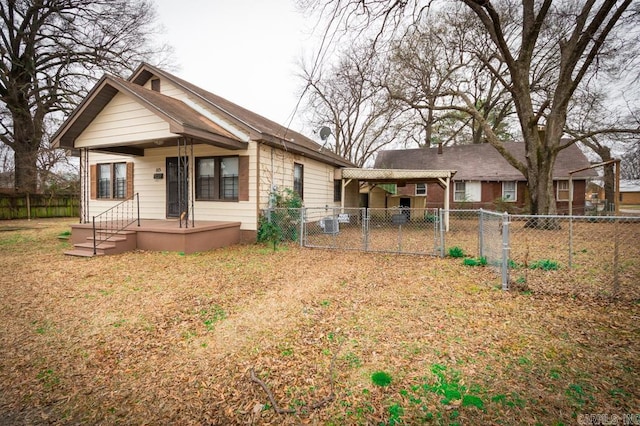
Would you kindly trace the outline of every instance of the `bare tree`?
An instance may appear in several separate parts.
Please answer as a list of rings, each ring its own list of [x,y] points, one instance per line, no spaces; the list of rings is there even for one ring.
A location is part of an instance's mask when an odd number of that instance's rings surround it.
[[[333,64],[326,70],[319,72],[308,66],[303,65],[302,77],[306,82],[307,109],[311,117],[308,122],[316,129],[326,126],[331,129],[331,135],[325,142],[325,147],[360,166],[365,165],[380,148],[394,142],[398,131],[396,121],[402,112],[390,105],[388,98],[371,79],[380,72],[380,63],[372,50],[364,43],[364,47],[355,46],[344,53],[337,64]]]
[[[623,179],[640,180],[640,141],[636,140],[632,149],[625,154],[622,159],[621,172],[621,176]]]
[[[483,129],[487,140],[517,169],[527,178],[529,189],[529,201],[532,214],[547,214],[556,212],[552,173],[558,153],[576,141],[563,139],[569,106],[577,89],[595,75],[596,71],[606,72],[609,52],[623,51],[636,40],[623,34],[634,34],[640,17],[638,4],[628,0],[595,0],[586,2],[517,0],[492,1],[488,0],[461,0],[473,13],[490,39],[495,57],[506,66],[506,74],[496,67],[492,57],[478,56],[486,68],[509,92],[517,115],[519,127],[525,146],[526,160],[522,162],[511,156],[468,92],[452,88],[449,94],[461,102],[437,108],[458,110],[472,115]],[[417,0],[404,1],[382,0],[361,1],[357,0],[318,0],[314,4],[332,12],[341,19],[332,18],[331,22],[340,22],[342,26],[379,24],[380,34],[408,19],[413,21],[424,13],[427,3]],[[431,13],[446,13],[439,9],[441,3],[433,2]],[[611,61],[610,66],[624,67],[625,61]],[[545,132],[538,131],[543,125]]]
[[[485,57],[487,62],[496,57],[487,46],[489,41],[479,29],[471,14],[466,9],[454,8],[442,16],[425,15],[402,35],[399,40],[392,43],[393,49],[388,60],[390,64],[385,85],[392,98],[406,105],[415,112],[418,119],[407,133],[420,133],[424,139],[415,141],[420,145],[427,146],[435,141],[446,145],[460,143],[484,143],[484,130],[474,115],[458,109],[448,108],[457,102],[453,93],[466,93],[485,122],[490,123],[495,134],[501,139],[512,139],[505,121],[513,112],[513,106],[507,91],[498,79],[484,70],[484,62],[478,60],[479,55]],[[504,73],[505,65],[494,60],[497,73]]]
[[[149,40],[154,30],[155,13],[151,2],[142,0],[4,0],[0,4],[0,141],[14,151],[15,189],[32,192],[37,190],[39,156],[47,129],[47,117],[68,111],[85,93],[91,79],[105,71],[118,74],[163,51],[164,47],[153,47]]]
[[[618,86],[612,82],[601,81],[597,84],[589,84],[577,91],[572,100],[568,115],[565,131],[573,140],[578,141],[591,150],[598,158],[598,162],[607,162],[614,159],[616,152],[628,151],[637,140],[637,135],[640,131],[640,127],[636,121],[634,115],[629,109],[632,104],[617,102],[617,98],[623,97]],[[604,180],[605,199],[612,205],[615,201],[615,173],[614,164],[604,165],[603,182]]]

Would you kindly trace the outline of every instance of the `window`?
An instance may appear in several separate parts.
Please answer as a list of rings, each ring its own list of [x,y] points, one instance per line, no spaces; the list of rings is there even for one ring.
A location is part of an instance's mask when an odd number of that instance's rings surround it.
[[[204,157],[196,159],[196,200],[226,200],[237,201],[239,197],[239,157]]]
[[[454,182],[454,201],[458,202],[462,202],[466,201],[466,187],[465,182]]]
[[[334,194],[333,201],[336,202],[341,202],[342,200],[342,180],[334,180]]]
[[[92,188],[92,192],[96,196],[91,198],[111,199],[123,199],[132,195],[132,171],[133,163],[104,163],[96,165],[96,185]]]
[[[419,183],[415,185],[415,195],[418,196],[426,196],[427,194],[427,187],[425,183]]]
[[[111,164],[98,164],[98,191],[97,198],[111,198]]]
[[[152,79],[151,82],[151,89],[156,92],[160,92],[160,80],[158,79]]]
[[[293,190],[299,195],[301,199],[303,199],[304,177],[304,172],[302,164],[294,163],[293,178]]]
[[[238,157],[226,157],[221,159],[220,163],[221,173],[220,189],[221,197],[223,199],[238,200]]]
[[[514,181],[507,181],[502,183],[502,200],[510,202],[515,202],[517,199],[517,183]]]
[[[196,169],[197,167],[196,176],[196,199],[212,200],[215,199],[215,158],[200,158],[196,160]]]
[[[568,201],[569,199],[569,181],[567,180],[561,180],[557,181],[557,200],[561,201]]]

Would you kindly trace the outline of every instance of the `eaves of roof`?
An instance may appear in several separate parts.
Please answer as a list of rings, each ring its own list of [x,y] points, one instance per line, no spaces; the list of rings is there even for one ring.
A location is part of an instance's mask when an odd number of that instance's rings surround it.
[[[341,167],[356,167],[353,163],[342,157],[325,149],[319,144],[301,134],[203,89],[172,74],[148,64],[144,63],[130,76],[129,81],[138,85],[142,85],[154,75],[165,78],[202,101],[236,125],[245,129],[249,134],[251,139],[262,143],[311,158],[329,164]]]

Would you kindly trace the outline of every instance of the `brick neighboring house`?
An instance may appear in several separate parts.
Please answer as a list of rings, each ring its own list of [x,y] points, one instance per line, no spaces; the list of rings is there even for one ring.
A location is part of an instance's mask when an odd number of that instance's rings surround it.
[[[450,194],[451,208],[476,208],[499,209],[514,212],[528,212],[527,202],[529,189],[525,177],[516,169],[508,163],[494,147],[489,144],[478,144],[444,147],[381,151],[377,156],[374,167],[380,169],[456,170]],[[370,203],[377,205],[384,203],[386,208],[397,206],[414,208],[437,207],[443,208],[444,203],[444,189],[436,184],[412,184],[403,185],[399,183],[395,192],[379,188],[370,191]],[[554,191],[558,214],[567,214],[569,207],[569,172],[589,166],[589,161],[577,145],[573,144],[558,154],[553,173]],[[584,214],[586,186],[589,179],[598,175],[592,170],[587,170],[573,174],[573,214]],[[505,143],[506,149],[514,156],[524,162],[524,143]]]

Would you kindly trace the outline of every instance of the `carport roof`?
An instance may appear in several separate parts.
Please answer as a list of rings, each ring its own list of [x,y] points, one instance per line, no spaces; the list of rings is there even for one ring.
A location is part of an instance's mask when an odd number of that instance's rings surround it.
[[[410,181],[418,183],[424,183],[424,182],[450,178],[455,175],[456,170],[421,170],[399,169],[372,169],[350,168],[341,169],[342,175],[342,179],[355,179],[372,183],[394,183],[400,181],[406,182]]]

